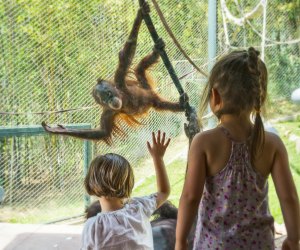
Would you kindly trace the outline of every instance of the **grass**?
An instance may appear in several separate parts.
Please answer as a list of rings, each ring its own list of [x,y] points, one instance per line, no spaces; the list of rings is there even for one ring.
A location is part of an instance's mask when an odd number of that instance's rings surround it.
[[[181,194],[182,189],[184,180],[186,166],[186,162],[183,160],[176,160],[167,166],[167,170],[171,186],[171,193],[169,197],[169,200],[171,200],[173,204],[178,205],[179,198]],[[132,196],[141,196],[150,194],[156,191],[156,177],[153,175],[145,179],[145,180],[142,185],[141,185],[133,190],[133,192]]]
[[[276,128],[282,136],[281,137],[288,151],[290,164],[294,180],[299,195],[300,193],[300,156],[296,153],[295,143],[288,140],[289,131],[292,131],[300,137],[299,122],[288,122],[286,123],[282,123],[275,125]],[[176,160],[167,166],[167,171],[169,176],[171,187],[171,193],[169,199],[178,207],[179,200],[183,186],[186,166],[186,160]],[[277,223],[282,224],[283,220],[279,202],[271,176],[269,179],[269,204],[271,213]],[[149,194],[155,192],[156,188],[156,181],[154,175],[151,175],[145,178],[144,182],[133,191],[133,196],[141,196]],[[285,132],[287,136],[283,136]]]
[[[52,200],[45,203],[43,207],[39,206],[40,207],[21,207],[23,206],[13,207],[6,206],[2,208],[1,207],[0,222],[17,223],[27,224],[49,222],[55,220],[57,220],[68,217],[71,215],[78,215],[84,213],[84,207],[83,202],[71,202],[62,206],[59,201]]]
[[[277,99],[272,100],[274,101],[270,100],[267,103],[266,109],[268,110],[267,115],[268,118],[277,118],[277,117],[293,115],[299,112],[299,107],[297,104],[293,103],[289,100],[283,99],[279,100]]]
[[[68,217],[71,214],[83,214],[83,202],[75,201],[68,203],[63,206],[58,202],[60,201],[50,200],[41,207],[41,203],[38,208],[25,208],[19,207],[15,208],[7,207],[1,208],[0,221],[4,221],[14,223],[31,223],[48,222],[58,218]],[[169,199],[174,205],[178,206],[179,200],[183,186],[186,168],[186,159],[176,159],[181,154],[185,154],[187,143],[186,139],[180,137],[175,139],[166,154],[166,162],[170,162],[167,166],[167,171],[169,176],[171,187],[171,193]],[[296,153],[295,143],[288,140],[289,135],[292,133],[300,137],[300,121],[295,122],[291,122],[279,123],[275,125],[276,128],[279,132],[288,152],[293,176],[299,195],[300,193],[300,156]],[[141,196],[150,194],[156,191],[156,179],[155,177],[151,159],[148,158],[141,161],[138,166],[134,167],[136,182],[140,182],[133,190],[133,196]],[[269,203],[271,212],[274,217],[276,222],[280,224],[283,223],[283,220],[279,203],[271,177],[269,180]]]

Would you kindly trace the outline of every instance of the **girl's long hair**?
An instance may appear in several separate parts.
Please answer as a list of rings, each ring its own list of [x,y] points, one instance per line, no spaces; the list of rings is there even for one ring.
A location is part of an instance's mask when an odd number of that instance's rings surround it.
[[[268,76],[267,69],[263,61],[259,57],[259,52],[251,47],[247,50],[238,51],[233,51],[219,60],[213,67],[207,84],[202,96],[200,107],[200,118],[207,111],[207,107],[210,100],[212,88],[216,88],[220,94],[224,103],[224,107],[215,114],[219,120],[223,114],[234,114],[239,115],[244,111],[251,111],[254,118],[254,125],[251,136],[251,145],[250,149],[252,163],[264,145],[264,128],[261,116],[261,111],[266,99],[267,93],[267,84]]]

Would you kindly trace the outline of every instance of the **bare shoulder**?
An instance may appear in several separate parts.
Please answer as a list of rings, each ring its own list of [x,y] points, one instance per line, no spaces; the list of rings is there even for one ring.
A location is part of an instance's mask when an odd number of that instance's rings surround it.
[[[284,148],[285,148],[285,147],[281,139],[277,134],[271,132],[267,132],[266,130],[265,135],[265,145],[268,147],[270,147],[275,150],[280,150]]]
[[[218,142],[218,138],[220,138],[220,130],[216,128],[212,129],[210,129],[197,134],[195,136],[192,143],[194,145],[200,146],[203,148],[209,147],[212,145],[214,145],[217,140]]]
[[[201,132],[197,134],[196,134],[194,138],[197,140],[199,140],[211,138],[215,137],[218,132],[218,129],[217,128],[213,128],[213,129],[206,130]]]

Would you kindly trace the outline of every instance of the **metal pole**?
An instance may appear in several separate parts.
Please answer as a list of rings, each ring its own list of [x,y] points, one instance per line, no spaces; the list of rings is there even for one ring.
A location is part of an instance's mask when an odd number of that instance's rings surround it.
[[[90,162],[91,160],[92,150],[92,146],[91,141],[85,140],[84,141],[84,173],[84,177],[86,176],[88,171]],[[84,198],[84,203],[86,209],[89,205],[90,205],[91,201],[90,197],[85,191]]]
[[[158,51],[162,59],[164,64],[168,71],[179,93],[183,95],[184,91],[177,76],[173,67],[169,59],[167,54],[164,49],[162,49]],[[153,41],[154,41],[155,44],[160,38],[154,26],[151,18],[149,14],[147,14],[143,16],[143,18],[146,24]],[[146,0],[139,0],[140,6],[142,6],[145,1]],[[187,103],[188,108],[190,108],[190,105]]]
[[[208,11],[208,57],[209,65],[208,63],[209,70],[210,72],[215,62],[215,58],[217,53],[217,0],[209,0]],[[208,127],[211,128],[216,126],[215,122],[213,118],[208,119]],[[211,112],[210,108],[208,108],[208,112]]]
[[[214,60],[215,56],[216,58],[217,46],[217,0],[209,0],[208,13],[208,50],[209,68],[210,71],[213,66],[214,62]]]

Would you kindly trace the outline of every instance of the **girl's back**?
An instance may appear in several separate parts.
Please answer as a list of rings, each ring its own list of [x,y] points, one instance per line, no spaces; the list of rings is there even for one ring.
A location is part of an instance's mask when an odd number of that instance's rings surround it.
[[[207,162],[209,166],[207,175],[211,176],[215,175],[223,169],[227,163],[230,157],[232,150],[232,143],[239,144],[245,144],[249,147],[251,128],[249,128],[249,132],[245,131],[245,129],[239,128],[238,124],[235,128],[227,129],[224,127],[218,127],[214,129],[204,132],[200,135],[206,143],[207,151]],[[277,135],[269,132],[265,132],[265,142],[262,148],[257,157],[254,161],[252,169],[254,169],[263,176],[266,177],[270,174],[271,170],[278,144],[280,140]],[[240,126],[243,127],[244,125]]]
[[[265,132],[261,115],[261,111],[267,96],[267,83],[268,75],[266,66],[259,57],[259,52],[252,48],[247,50],[234,51],[220,59],[213,67],[206,87],[203,96],[200,113],[207,111],[208,103],[212,111],[220,123],[218,127],[195,136],[190,146],[187,171],[183,191],[180,199],[178,219],[176,233],[176,250],[185,249],[187,236],[199,206],[195,249],[258,249],[274,249],[273,238],[273,219],[269,213],[267,193],[268,189],[267,177],[271,174],[280,203],[288,235],[283,246],[299,250],[298,242],[300,237],[300,213],[298,196],[289,167],[287,152],[282,142],[276,135]]]
[[[273,219],[269,212],[267,194],[268,190],[267,177],[271,170],[275,152],[275,147],[272,141],[276,140],[276,136],[266,132],[264,148],[254,164],[251,163],[248,137],[245,133],[245,129],[236,127],[234,133],[221,126],[203,133],[202,132],[200,140],[206,142],[205,147],[207,166],[207,176],[204,190],[198,213],[198,219],[194,249],[274,249],[273,236],[274,232],[273,225]]]

